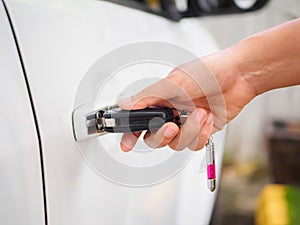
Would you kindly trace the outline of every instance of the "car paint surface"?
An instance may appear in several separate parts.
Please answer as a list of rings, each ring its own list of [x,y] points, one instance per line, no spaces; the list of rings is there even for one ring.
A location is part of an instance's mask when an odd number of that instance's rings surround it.
[[[40,225],[44,224],[44,212],[43,201],[42,180],[40,164],[40,158],[39,145],[32,110],[30,102],[24,77],[15,43],[4,7],[0,3],[0,88],[1,92],[0,99],[0,133],[1,137],[0,150],[0,224],[25,224]]]

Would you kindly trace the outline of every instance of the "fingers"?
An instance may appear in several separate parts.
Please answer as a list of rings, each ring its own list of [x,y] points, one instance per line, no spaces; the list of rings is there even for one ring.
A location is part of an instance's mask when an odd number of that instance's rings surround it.
[[[192,113],[188,118],[183,126],[181,127],[180,132],[169,144],[170,148],[174,150],[182,150],[187,147],[189,147],[194,144],[193,143],[195,139],[198,139],[198,137],[202,138],[202,130],[205,126],[205,124],[207,120],[208,115],[206,111],[202,109],[195,109]],[[196,149],[197,148],[191,148],[194,150],[198,150],[202,148]],[[201,145],[197,146],[195,144],[195,147],[199,147]]]
[[[210,112],[205,123],[203,127],[196,138],[193,141],[188,147],[191,151],[192,150],[196,151],[202,149],[205,145],[211,134],[213,129],[213,117],[211,113]]]
[[[118,106],[124,109],[141,109],[145,108],[149,106],[157,105],[159,102],[175,97],[180,87],[173,82],[169,79],[165,78],[147,87],[141,91],[134,95],[128,98],[118,100]]]
[[[166,146],[177,134],[179,131],[179,127],[174,123],[171,122],[167,123],[156,132],[151,134],[149,130],[144,137],[145,143],[149,146],[153,148],[158,148]],[[122,137],[121,144],[121,149],[125,152],[132,150],[141,134],[141,132],[135,132],[133,133],[125,133]]]
[[[144,139],[145,143],[152,148],[160,148],[169,145],[170,148],[174,150],[183,150],[184,148],[188,148],[195,151],[202,149],[205,145],[212,131],[213,127],[213,117],[211,113],[207,113],[204,109],[197,108],[189,116],[184,125],[180,128],[174,123],[170,122],[163,125],[160,129],[155,132],[151,132],[149,131],[145,134]],[[132,150],[142,132],[135,132],[133,133],[125,133],[122,138],[121,143],[121,149],[126,152]]]
[[[144,137],[144,140],[147,145],[153,148],[158,148],[163,147],[167,145],[174,150],[182,150],[187,147],[192,150],[199,150],[203,148],[207,141],[210,135],[213,128],[213,120],[211,112],[208,114],[205,110],[201,109],[196,109],[188,118],[185,123],[180,129],[173,123],[167,123],[156,132],[152,133],[148,132]]]
[[[170,122],[163,125],[158,131],[154,133],[148,132],[145,134],[144,139],[145,143],[152,148],[160,148],[165,146],[169,144],[170,141],[178,134],[179,130],[179,127],[174,123]]]
[[[135,132],[131,133],[127,133],[123,134],[120,145],[121,149],[125,152],[127,152],[131,150],[132,150],[136,143],[138,139],[142,132]]]

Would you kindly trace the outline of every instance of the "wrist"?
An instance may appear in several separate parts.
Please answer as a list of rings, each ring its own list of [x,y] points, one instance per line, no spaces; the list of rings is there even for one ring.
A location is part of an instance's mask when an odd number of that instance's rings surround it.
[[[269,58],[264,58],[261,56],[266,55],[261,48],[261,38],[257,35],[243,40],[232,47],[233,55],[234,55],[233,60],[236,68],[239,72],[240,77],[246,82],[248,86],[252,89],[256,96],[261,94],[267,91],[272,89],[271,85],[270,80],[274,76],[272,70],[272,65],[269,63],[273,61]]]
[[[246,77],[244,72],[241,68],[241,63],[240,50],[236,45],[231,47],[215,53],[204,58],[203,61],[212,72],[218,81],[221,87],[223,92],[225,92],[229,90],[238,84],[238,86],[249,89],[249,94],[257,96],[256,88],[251,84],[250,80]]]

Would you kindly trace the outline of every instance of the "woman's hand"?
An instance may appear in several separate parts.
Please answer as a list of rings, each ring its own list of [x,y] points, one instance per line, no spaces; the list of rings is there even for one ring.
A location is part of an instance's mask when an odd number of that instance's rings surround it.
[[[193,150],[199,150],[204,146],[211,132],[222,129],[224,125],[236,117],[243,107],[257,95],[276,88],[286,87],[300,84],[300,66],[299,62],[300,54],[300,19],[296,19],[252,36],[227,49],[180,66],[174,70],[164,79],[150,86],[128,99],[119,100],[119,106],[125,109],[139,109],[159,105],[173,107],[191,112],[184,125],[180,128],[173,123],[167,123],[155,133],[147,132],[144,137],[145,142],[152,147],[161,147],[168,145],[175,150],[181,150],[187,147]],[[122,136],[121,147],[125,152],[132,149],[141,133],[133,133]]]
[[[231,62],[230,58],[235,56],[232,53],[234,49],[228,49],[217,53],[182,65],[172,71],[167,77],[148,87],[127,99],[123,99],[118,102],[119,106],[124,109],[140,109],[152,106],[166,106],[188,111],[190,113],[186,121],[183,126],[179,128],[175,123],[170,122],[165,124],[158,131],[151,133],[149,130],[144,136],[145,143],[154,148],[162,147],[167,145],[174,150],[181,150],[187,147],[192,150],[199,150],[203,148],[211,133],[222,129],[226,123],[232,120],[255,95],[254,91],[241,75],[239,71]],[[124,133],[121,143],[121,147],[123,151],[128,151],[132,149],[142,132]]]

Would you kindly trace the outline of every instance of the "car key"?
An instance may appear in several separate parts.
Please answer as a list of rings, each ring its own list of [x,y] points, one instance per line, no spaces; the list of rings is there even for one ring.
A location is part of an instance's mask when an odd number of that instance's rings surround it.
[[[86,116],[86,124],[88,135],[110,133],[123,133],[140,131],[147,130],[153,131],[158,129],[162,126],[167,122],[175,122],[179,127],[186,116],[185,111],[180,111],[180,114],[175,108],[159,107],[148,108],[136,110],[123,110],[115,106],[108,106],[91,113]]]

